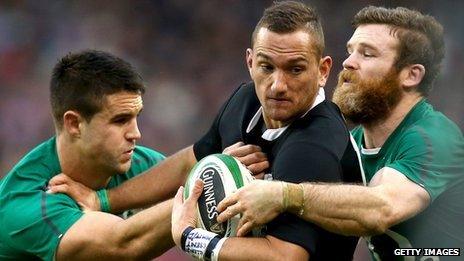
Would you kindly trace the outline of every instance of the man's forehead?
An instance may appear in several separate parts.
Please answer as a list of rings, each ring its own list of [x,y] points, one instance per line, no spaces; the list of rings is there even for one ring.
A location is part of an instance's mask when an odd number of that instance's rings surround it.
[[[395,48],[398,43],[398,39],[394,35],[391,26],[383,24],[368,24],[364,25],[361,25],[357,27],[352,36],[347,43],[347,47],[352,47],[356,45],[368,46],[376,48]]]
[[[143,102],[141,94],[137,93],[127,92],[118,92],[118,93],[107,95],[104,100],[104,109],[112,111],[117,113],[123,111],[140,111],[143,107]]]
[[[310,35],[307,31],[303,29],[287,33],[276,33],[262,26],[257,35],[253,50],[256,56],[265,59],[270,59],[276,55],[284,55],[293,60],[308,60],[308,58],[312,58],[310,54],[316,53],[314,36]]]

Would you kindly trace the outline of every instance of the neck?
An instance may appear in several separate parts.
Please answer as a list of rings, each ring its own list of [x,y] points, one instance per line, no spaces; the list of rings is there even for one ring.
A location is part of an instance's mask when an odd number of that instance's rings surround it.
[[[74,180],[94,190],[97,190],[105,187],[108,183],[110,179],[111,175],[102,175],[108,171],[106,171],[94,164],[92,164],[92,159],[89,159],[80,153],[80,149],[76,146],[76,142],[71,140],[71,138],[62,133],[57,135],[56,142],[58,156],[62,172]]]
[[[391,112],[385,119],[363,125],[364,131],[364,137],[365,145],[367,149],[376,148],[382,147],[385,142],[388,138],[394,131],[399,125],[410,111],[423,97],[419,94],[416,93],[412,94],[405,94],[398,104],[395,106]]]
[[[264,122],[267,129],[276,129],[284,127],[290,124],[291,121],[283,122],[285,121],[277,121],[269,119],[267,118],[269,117],[262,117],[264,118]]]

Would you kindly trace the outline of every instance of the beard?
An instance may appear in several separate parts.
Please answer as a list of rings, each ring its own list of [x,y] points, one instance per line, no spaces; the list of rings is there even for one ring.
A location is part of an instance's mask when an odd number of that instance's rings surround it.
[[[333,102],[337,104],[346,118],[355,124],[369,124],[386,119],[390,114],[392,110],[401,100],[402,94],[398,79],[398,73],[394,67],[383,78],[362,80],[354,71],[342,70],[339,74],[339,78],[338,83],[333,95]],[[349,84],[342,86],[346,80]]]

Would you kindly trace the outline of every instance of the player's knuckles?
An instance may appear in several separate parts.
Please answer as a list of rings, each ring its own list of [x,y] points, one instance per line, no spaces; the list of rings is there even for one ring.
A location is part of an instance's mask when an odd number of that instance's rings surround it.
[[[240,148],[243,152],[243,153],[248,154],[259,152],[261,152],[261,148],[259,146],[248,144],[249,145],[244,145],[244,146]]]

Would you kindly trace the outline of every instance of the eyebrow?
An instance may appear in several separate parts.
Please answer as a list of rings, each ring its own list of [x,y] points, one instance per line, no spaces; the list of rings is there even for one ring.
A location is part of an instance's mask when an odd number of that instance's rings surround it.
[[[286,62],[293,63],[303,62],[307,63],[309,62],[308,59],[307,59],[303,57],[295,57],[297,58],[290,59]],[[272,61],[272,58],[269,56],[261,52],[258,52],[256,56],[258,57],[256,58],[261,58],[267,61]]]
[[[126,117],[132,117],[133,115],[133,113],[127,112],[124,112],[117,114],[110,118],[113,120],[114,119]],[[143,110],[143,106],[138,112],[136,115],[140,115],[140,114]]]

